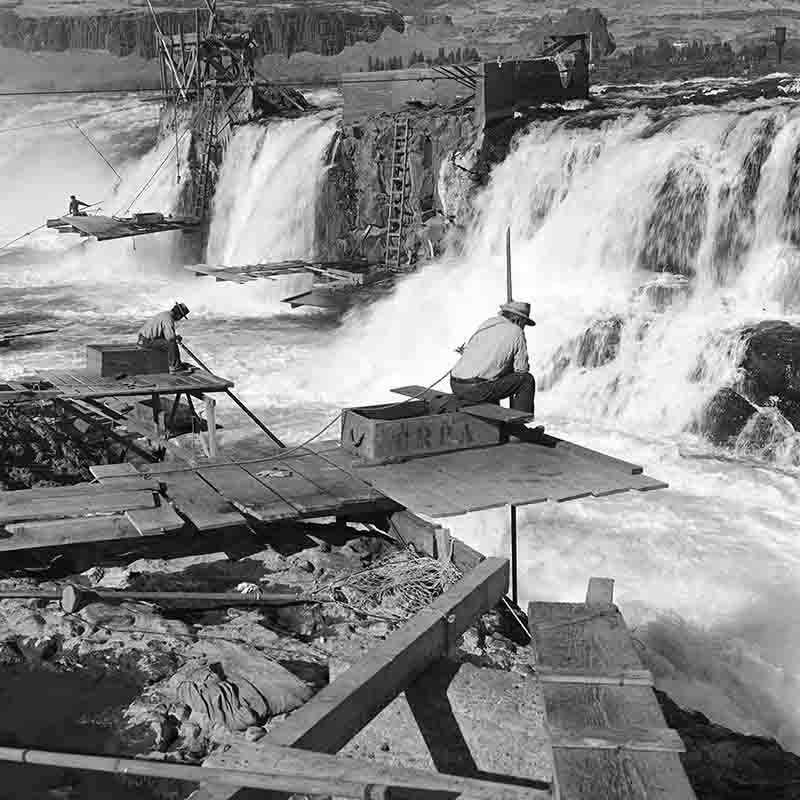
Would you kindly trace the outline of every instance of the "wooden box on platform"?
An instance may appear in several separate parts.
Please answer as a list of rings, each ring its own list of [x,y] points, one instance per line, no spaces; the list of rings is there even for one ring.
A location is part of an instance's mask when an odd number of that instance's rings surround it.
[[[93,344],[87,345],[87,371],[91,374],[107,377],[113,377],[123,373],[131,375],[144,374],[162,374],[168,372],[168,358],[166,350],[160,350],[140,348],[135,344],[123,343],[121,344]]]
[[[460,412],[430,415],[428,404],[421,400],[390,406],[376,406],[344,409],[342,420],[341,445],[345,451],[358,457],[364,464],[384,464],[420,456],[498,444],[501,439],[500,426]]]

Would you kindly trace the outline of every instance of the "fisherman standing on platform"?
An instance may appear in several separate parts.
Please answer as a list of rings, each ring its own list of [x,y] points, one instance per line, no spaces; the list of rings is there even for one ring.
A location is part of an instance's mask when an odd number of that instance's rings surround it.
[[[140,329],[138,335],[138,345],[144,348],[166,350],[168,355],[169,373],[173,374],[179,372],[191,371],[191,367],[181,361],[178,343],[183,340],[176,332],[175,323],[186,317],[189,312],[188,306],[180,302],[176,302],[172,309],[161,313],[148,320]]]
[[[512,300],[500,306],[500,314],[483,322],[467,343],[458,349],[462,356],[451,372],[451,385],[454,395],[460,400],[468,404],[491,403],[499,404],[499,400],[510,397],[510,408],[533,414],[534,408],[535,380],[529,371],[529,361],[524,328],[536,324],[530,317],[530,303]]]
[[[75,195],[70,195],[69,212],[69,216],[85,216],[87,213],[79,211],[81,207],[90,207],[90,204],[87,204],[82,201],[78,200]]]

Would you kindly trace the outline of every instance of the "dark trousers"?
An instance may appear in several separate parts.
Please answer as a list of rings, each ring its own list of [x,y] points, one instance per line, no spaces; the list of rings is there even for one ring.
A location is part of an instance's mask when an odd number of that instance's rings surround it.
[[[178,344],[176,339],[168,340],[162,338],[154,339],[150,339],[140,336],[138,340],[138,346],[149,349],[166,350],[168,357],[169,370],[173,370],[180,366],[181,362]]]
[[[485,403],[492,403],[499,404],[500,400],[510,397],[510,405],[512,409],[534,414],[535,381],[531,373],[512,373],[493,380],[476,379],[470,380],[461,380],[451,376],[451,387],[454,394],[461,401],[472,404]]]

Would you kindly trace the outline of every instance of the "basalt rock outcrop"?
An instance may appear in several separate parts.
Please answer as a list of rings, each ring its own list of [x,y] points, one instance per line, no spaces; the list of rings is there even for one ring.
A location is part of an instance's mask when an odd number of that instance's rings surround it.
[[[448,231],[464,223],[468,208],[467,200],[481,179],[473,170],[478,144],[478,132],[470,112],[448,114],[420,112],[410,114],[407,194],[403,244],[403,262],[415,263],[431,259],[442,252],[444,238]],[[339,141],[333,143],[329,155],[331,164],[317,207],[317,250],[327,258],[338,259],[359,255],[373,262],[382,262],[389,209],[389,188],[394,121],[391,116],[383,115],[343,127]]]
[[[223,12],[222,19],[234,28],[245,27],[251,30],[256,40],[259,56],[274,53],[291,54],[301,50],[330,56],[359,41],[376,41],[387,26],[403,32],[403,18],[387,4],[379,2],[364,5],[343,0],[324,4],[260,3],[255,7]],[[0,9],[0,46],[28,50],[99,49],[120,56],[135,55],[149,59],[156,55],[155,25],[145,5],[133,10],[112,10],[98,9],[96,13],[66,13],[53,6],[55,13],[23,6]],[[157,9],[163,29],[177,31],[180,25],[186,31],[195,30],[195,10],[180,11]]]
[[[800,327],[781,320],[768,320],[742,330],[740,334],[745,343],[739,365],[739,377],[735,386],[723,387],[712,397],[703,410],[696,428],[716,444],[733,446],[744,431],[749,441],[741,443],[746,451],[773,450],[782,434],[791,435],[800,430]]]
[[[774,739],[741,734],[711,722],[703,713],[681,709],[663,692],[655,691],[668,727],[677,729],[688,751],[680,757],[698,800],[788,800],[797,798],[800,790],[800,757],[782,749]]]

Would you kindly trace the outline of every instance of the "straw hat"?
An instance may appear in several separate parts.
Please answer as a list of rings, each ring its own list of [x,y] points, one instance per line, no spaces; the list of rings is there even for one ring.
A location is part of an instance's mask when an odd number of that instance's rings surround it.
[[[514,315],[523,319],[526,325],[534,326],[536,325],[535,321],[530,318],[530,312],[531,308],[530,303],[511,300],[501,305],[500,310]]]

